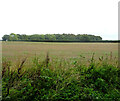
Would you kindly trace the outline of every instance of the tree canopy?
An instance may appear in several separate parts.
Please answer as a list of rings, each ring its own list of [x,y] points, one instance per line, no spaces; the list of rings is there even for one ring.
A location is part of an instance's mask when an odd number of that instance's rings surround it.
[[[84,34],[77,34],[79,35],[71,34],[64,34],[66,33],[60,34],[44,34],[46,35],[42,34],[35,34],[31,35],[21,34],[22,35],[18,34],[11,33],[10,35],[4,35],[2,38],[3,41],[59,41],[57,42],[62,41],[60,42],[65,41],[70,41],[75,42],[76,41],[80,42],[87,41],[102,41],[102,38],[99,36]]]

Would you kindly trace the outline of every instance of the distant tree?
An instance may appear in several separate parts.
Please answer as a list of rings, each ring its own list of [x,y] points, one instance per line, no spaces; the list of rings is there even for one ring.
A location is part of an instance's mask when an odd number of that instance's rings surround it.
[[[17,34],[18,40],[21,40],[21,35],[19,34]]]
[[[9,35],[4,35],[2,38],[3,41],[8,41],[9,39]]]
[[[28,35],[22,34],[23,35],[11,33],[10,35],[5,35],[1,38],[5,41],[7,40],[10,41],[14,41],[19,40],[28,41],[26,40],[33,41],[80,41],[78,42],[85,41],[102,41],[102,38],[99,36],[92,35],[82,34],[75,35],[73,34],[64,34],[66,33],[60,34],[47,34],[45,35],[41,34],[43,35],[36,34],[32,35]]]
[[[35,35],[30,35],[29,38],[29,40],[35,40],[39,41],[44,40],[44,35],[33,34]]]
[[[96,41],[101,41],[102,39],[102,37],[98,36],[95,37],[97,38]]]
[[[56,36],[56,40],[59,41],[63,41],[64,39],[63,40],[64,36],[60,34],[53,34]]]
[[[39,39],[42,41],[46,40],[45,39],[45,35],[39,35]]]
[[[18,40],[18,36],[16,34],[12,33],[9,35],[9,39],[7,40],[11,41],[15,41]]]
[[[45,36],[45,40],[48,41],[55,41],[56,40],[56,36],[53,34],[46,34]]]
[[[24,34],[21,35],[21,40],[28,40],[28,36]]]
[[[81,41],[90,41],[90,38],[86,35],[82,35],[81,37]]]

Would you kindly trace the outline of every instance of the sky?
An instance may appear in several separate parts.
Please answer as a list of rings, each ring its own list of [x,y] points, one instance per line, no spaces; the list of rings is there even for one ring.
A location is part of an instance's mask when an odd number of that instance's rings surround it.
[[[0,0],[0,38],[1,40],[3,35],[12,33],[19,34],[25,34],[29,35],[34,34],[60,34],[64,33],[83,34],[90,34],[100,36],[105,40],[117,40],[118,38],[118,1],[120,0]]]

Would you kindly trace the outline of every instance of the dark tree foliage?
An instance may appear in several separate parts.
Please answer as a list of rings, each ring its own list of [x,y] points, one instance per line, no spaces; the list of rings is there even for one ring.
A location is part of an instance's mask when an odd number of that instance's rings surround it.
[[[54,41],[52,42],[56,41],[54,42],[58,41],[57,42],[61,41],[61,42],[63,41],[66,42],[64,41],[68,42],[66,41],[71,42],[77,42],[92,41],[102,41],[102,38],[99,36],[92,35],[82,34],[74,35],[76,34],[68,34],[62,33],[64,34],[44,34],[46,35],[40,34],[35,34],[31,35],[21,34],[23,35],[11,33],[10,35],[5,35],[2,37],[3,41]]]
[[[4,35],[2,38],[3,41],[5,41],[9,40],[9,35]]]

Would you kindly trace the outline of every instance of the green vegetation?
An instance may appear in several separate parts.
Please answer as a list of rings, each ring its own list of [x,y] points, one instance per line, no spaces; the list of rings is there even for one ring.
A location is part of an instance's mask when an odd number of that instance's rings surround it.
[[[5,59],[3,61],[3,67],[2,76],[3,80],[2,85],[3,101],[55,101],[59,101],[63,100],[68,101],[97,101],[95,100],[102,101],[119,101],[120,99],[120,69],[118,66],[118,60],[113,57],[112,54],[110,56],[106,57],[101,57],[100,56],[99,61],[95,61],[94,53],[91,57],[88,63],[83,63],[82,60],[84,58],[81,54],[79,58],[72,58],[61,60],[58,57],[56,60],[52,60],[48,53],[44,61],[41,61],[39,57],[35,56],[33,59],[32,64],[31,63],[32,68],[26,67],[28,68],[24,68],[28,65],[25,64],[27,58],[23,59],[16,67],[15,69],[12,69],[12,61],[9,61]],[[110,61],[114,61],[114,63],[109,63]]]
[[[35,42],[21,42],[9,41],[7,42],[2,42],[2,60],[3,58],[2,67],[2,87],[3,101],[59,101],[64,100],[73,101],[97,101],[95,100],[102,101],[120,101],[120,67],[118,67],[118,43],[69,43]],[[45,56],[48,51],[50,55]]]
[[[84,34],[80,34],[76,35],[72,34],[50,34],[42,35],[44,34],[41,35],[37,34],[31,35],[27,35],[23,34],[23,35],[11,33],[10,35],[5,35],[2,37],[3,41],[7,41],[5,40],[10,41],[47,41],[62,42],[72,42],[70,41],[74,42],[78,41],[76,42],[92,41],[102,41],[102,38],[99,36],[90,35]]]

